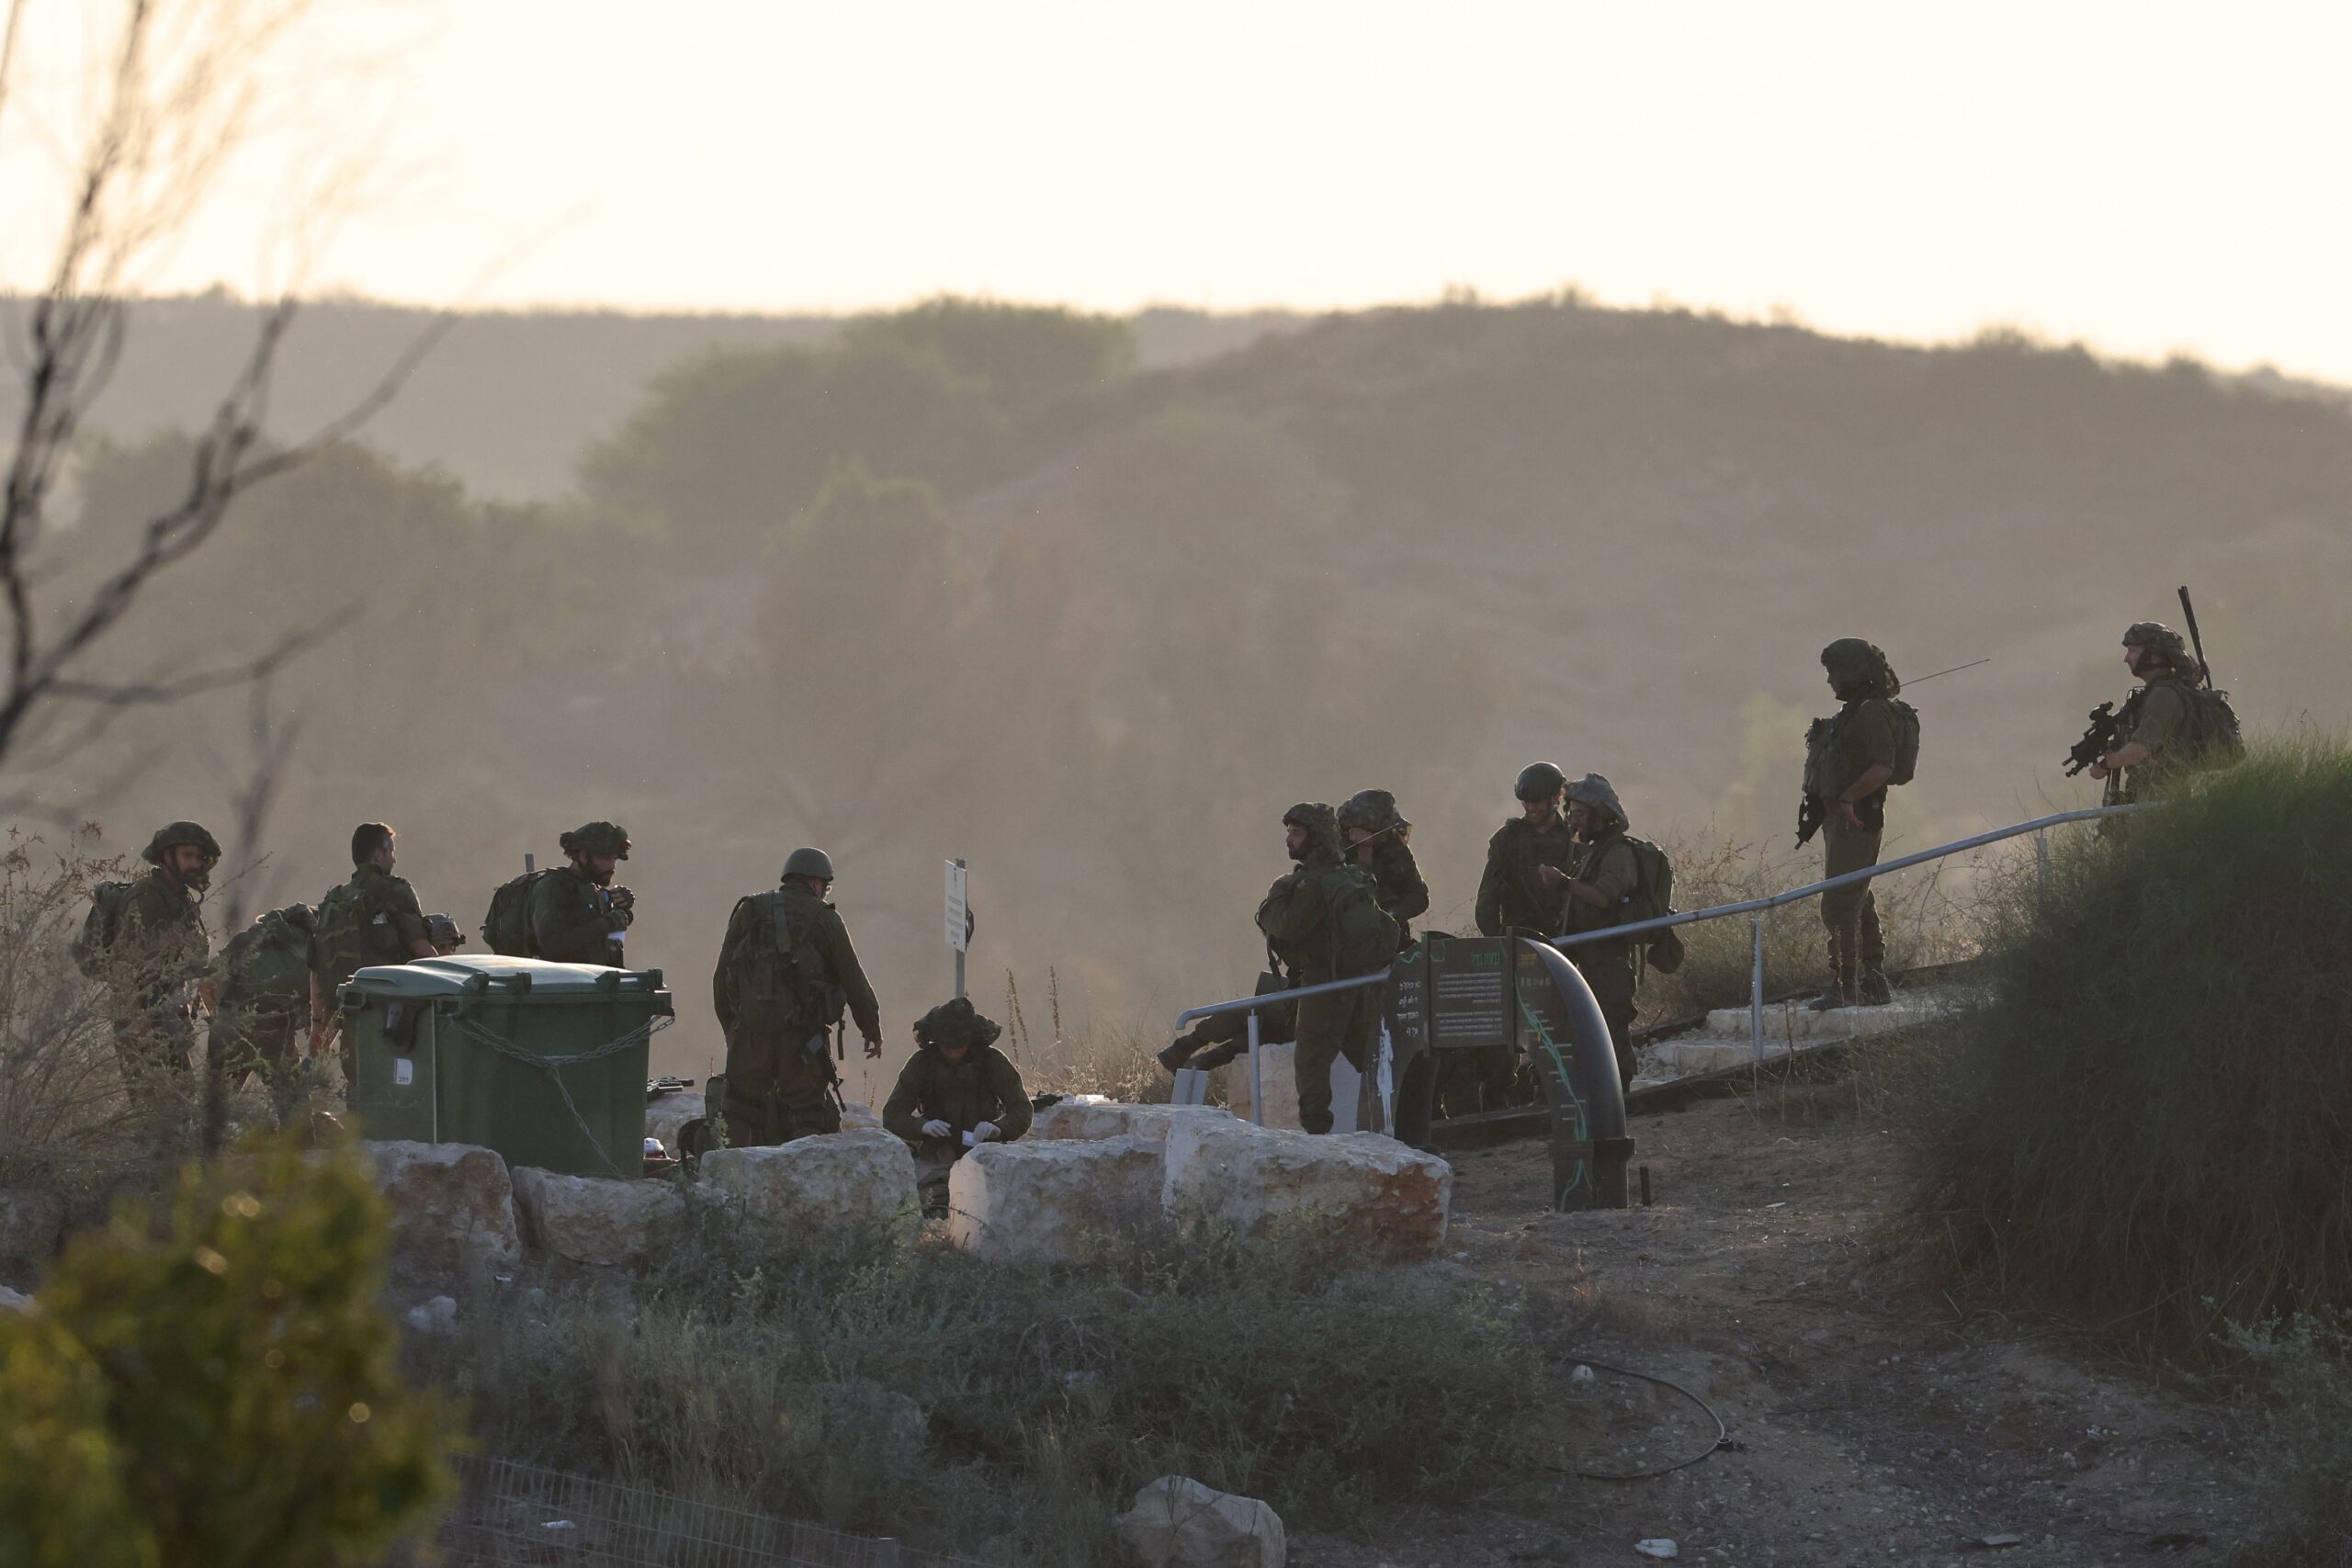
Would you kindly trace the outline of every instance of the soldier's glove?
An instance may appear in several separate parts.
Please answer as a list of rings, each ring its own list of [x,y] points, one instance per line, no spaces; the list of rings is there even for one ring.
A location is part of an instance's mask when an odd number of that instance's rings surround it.
[[[634,907],[633,894],[628,887],[616,887],[610,890],[608,897],[611,913],[618,928],[627,929],[633,923]]]
[[[995,1139],[999,1136],[999,1130],[995,1123],[986,1122],[976,1123],[972,1130],[973,1137],[976,1144]]]
[[[933,1119],[922,1123],[921,1132],[926,1138],[945,1139],[951,1135],[952,1129],[948,1123],[941,1120]]]

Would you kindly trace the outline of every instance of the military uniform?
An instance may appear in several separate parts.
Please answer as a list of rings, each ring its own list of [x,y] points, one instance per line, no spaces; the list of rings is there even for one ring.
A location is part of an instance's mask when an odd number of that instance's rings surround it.
[[[731,915],[713,979],[713,1003],[727,1041],[726,1141],[730,1147],[776,1145],[841,1128],[839,1109],[830,1092],[835,1077],[826,1035],[847,1010],[868,1041],[881,1038],[878,1006],[839,913],[826,899],[800,886],[786,886],[777,892],[741,898]],[[788,936],[788,949],[775,928],[780,918]]]
[[[417,943],[430,944],[429,928],[412,884],[371,863],[355,865],[350,880],[329,891],[317,906],[312,941],[312,969],[319,981],[328,1030],[338,1036],[337,1049],[346,1089],[356,1079],[351,1041],[342,1034],[340,1011],[334,1005],[336,991],[364,967],[404,964],[415,956]]]
[[[1571,897],[1566,904],[1566,932],[1571,934],[1604,929],[1622,922],[1626,900],[1639,888],[1640,868],[1623,813],[1606,782],[1591,775],[1568,788],[1571,796],[1609,814],[1608,818],[1584,850],[1572,875],[1608,899],[1605,908]],[[1631,939],[1581,943],[1563,950],[1589,985],[1608,1028],[1622,1082],[1629,1086],[1636,1066],[1630,1034],[1635,1011],[1637,977]]]
[[[1544,886],[1536,868],[1546,864],[1569,873],[1578,862],[1582,852],[1563,818],[1539,828],[1521,817],[1506,821],[1492,836],[1475,908],[1476,925],[1483,935],[1493,937],[1513,929],[1545,936],[1559,934],[1566,911],[1566,892]]]
[[[1886,785],[1851,803],[1859,825],[1848,826],[1838,805],[1846,791],[1871,768],[1898,765],[1898,722],[1891,697],[1901,688],[1882,651],[1860,638],[1841,638],[1823,650],[1822,664],[1842,688],[1871,687],[1869,694],[1849,698],[1831,720],[1818,763],[1809,745],[1807,793],[1820,798],[1826,879],[1874,866],[1879,858],[1884,825]],[[1867,880],[1826,892],[1819,899],[1834,988],[1819,1005],[1851,999],[1884,1000],[1884,942],[1872,892]]]
[[[1399,922],[1398,949],[1402,953],[1414,941],[1408,922],[1428,911],[1430,902],[1429,890],[1408,845],[1393,834],[1376,842],[1368,869],[1375,883],[1375,897],[1382,908]]]
[[[210,945],[197,897],[158,867],[130,886],[105,964],[113,1043],[133,1111],[162,1127],[177,1124],[187,1108],[186,1094],[195,1021],[193,986],[206,975]]]
[[[220,1090],[258,1070],[268,1088],[279,1127],[288,1125],[300,1100],[303,1032],[309,1012],[308,972],[314,924],[311,908],[298,904],[266,913],[229,942],[222,953],[222,975],[208,1041],[208,1060]]]
[[[540,958],[553,962],[604,965],[614,963],[611,939],[615,933],[628,929],[634,911],[616,906],[609,890],[568,863],[538,878],[531,891],[529,916],[534,948]]]
[[[2117,750],[2135,742],[2149,747],[2150,757],[2126,772],[2112,794],[2114,803],[2152,799],[2186,763],[2193,728],[2191,682],[2175,671],[2155,674],[2124,703],[2114,745]]]
[[[1336,906],[1344,889],[1361,873],[1348,863],[1336,818],[1329,806],[1302,805],[1286,813],[1283,821],[1306,828],[1309,848],[1299,866],[1274,884],[1257,914],[1259,927],[1296,986],[1306,987],[1351,976],[1340,973]],[[1330,1068],[1341,1055],[1361,1073],[1366,1066],[1372,1032],[1377,1024],[1376,987],[1364,987],[1298,998],[1294,1061],[1301,1126],[1307,1133],[1324,1134],[1332,1128]]]
[[[1033,1122],[1033,1110],[1016,1066],[992,1044],[1001,1032],[999,1024],[977,1014],[968,1002],[960,998],[928,1012],[916,1025],[918,1049],[901,1071],[882,1111],[885,1128],[906,1141],[914,1154],[926,1213],[945,1213],[949,1171],[967,1151],[962,1136],[983,1122],[997,1129],[992,1142],[1011,1142],[1026,1134]],[[967,1046],[962,1060],[950,1064],[941,1049],[961,1042]],[[925,1135],[923,1126],[934,1122],[946,1123],[950,1131],[944,1138]]]

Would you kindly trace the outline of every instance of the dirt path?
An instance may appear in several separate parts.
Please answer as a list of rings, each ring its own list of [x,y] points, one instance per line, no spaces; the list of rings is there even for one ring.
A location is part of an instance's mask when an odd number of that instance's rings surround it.
[[[1893,1136],[1871,1122],[1847,1084],[1782,1087],[1636,1122],[1637,1160],[1652,1172],[1655,1208],[1561,1215],[1546,1211],[1547,1156],[1529,1144],[1458,1157],[1453,1245],[1461,1267],[1530,1288],[1559,1325],[1560,1349],[1673,1379],[1714,1404],[1739,1447],[1662,1478],[1625,1483],[1563,1479],[1552,1495],[1443,1518],[1371,1542],[1314,1537],[1294,1542],[1293,1562],[1317,1568],[1644,1562],[1636,1540],[1671,1538],[1681,1560],[1732,1564],[2218,1564],[2254,1533],[2256,1502],[2229,1408],[2184,1397],[1990,1314],[1965,1314],[1895,1257],[1901,1238],[1886,1222],[1899,1168]],[[1584,1469],[1634,1472],[1703,1450],[1714,1429],[1699,1409],[1670,1393],[1603,1372],[1563,1413]]]

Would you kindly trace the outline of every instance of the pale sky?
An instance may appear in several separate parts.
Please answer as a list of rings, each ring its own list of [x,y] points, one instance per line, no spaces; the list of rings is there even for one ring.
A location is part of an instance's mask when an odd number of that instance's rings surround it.
[[[890,306],[946,290],[1125,310],[1142,304],[1342,306],[1428,299],[1451,284],[1505,298],[1576,284],[1606,302],[1676,301],[1758,316],[1782,307],[1830,331],[1936,341],[2008,322],[2131,356],[2188,353],[2352,383],[2352,208],[2346,179],[2352,118],[2352,7],[2340,5],[1490,5],[1045,3],[722,3],[718,0],[433,0],[340,14],[337,54],[387,57],[358,85],[309,57],[296,146],[312,157],[371,148],[379,186],[316,269],[321,281],[400,300],[782,310]],[[249,163],[157,283],[247,283],[278,177]],[[27,41],[53,54],[71,39],[54,21]],[[23,281],[26,257],[3,245],[0,277]]]

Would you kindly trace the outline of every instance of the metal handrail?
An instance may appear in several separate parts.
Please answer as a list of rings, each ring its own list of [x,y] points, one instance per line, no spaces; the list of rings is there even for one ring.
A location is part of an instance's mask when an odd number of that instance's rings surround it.
[[[2047,874],[2049,829],[2081,821],[2122,816],[2146,809],[2158,803],[2143,802],[2079,809],[2058,813],[1963,839],[1765,897],[1544,940],[1560,949],[1744,914],[1751,916],[1751,1047],[1758,1063],[1763,1058],[1763,917],[1772,909],[1969,850],[2032,833],[2043,835],[2037,846],[2037,866]],[[1253,1122],[1262,1122],[1262,1085],[1259,1066],[1259,1010],[1271,1003],[1377,985],[1386,980],[1391,972],[1385,968],[1364,976],[1187,1009],[1177,1018],[1178,1030],[1201,1018],[1246,1010],[1249,1013],[1248,1043],[1251,1066]]]

